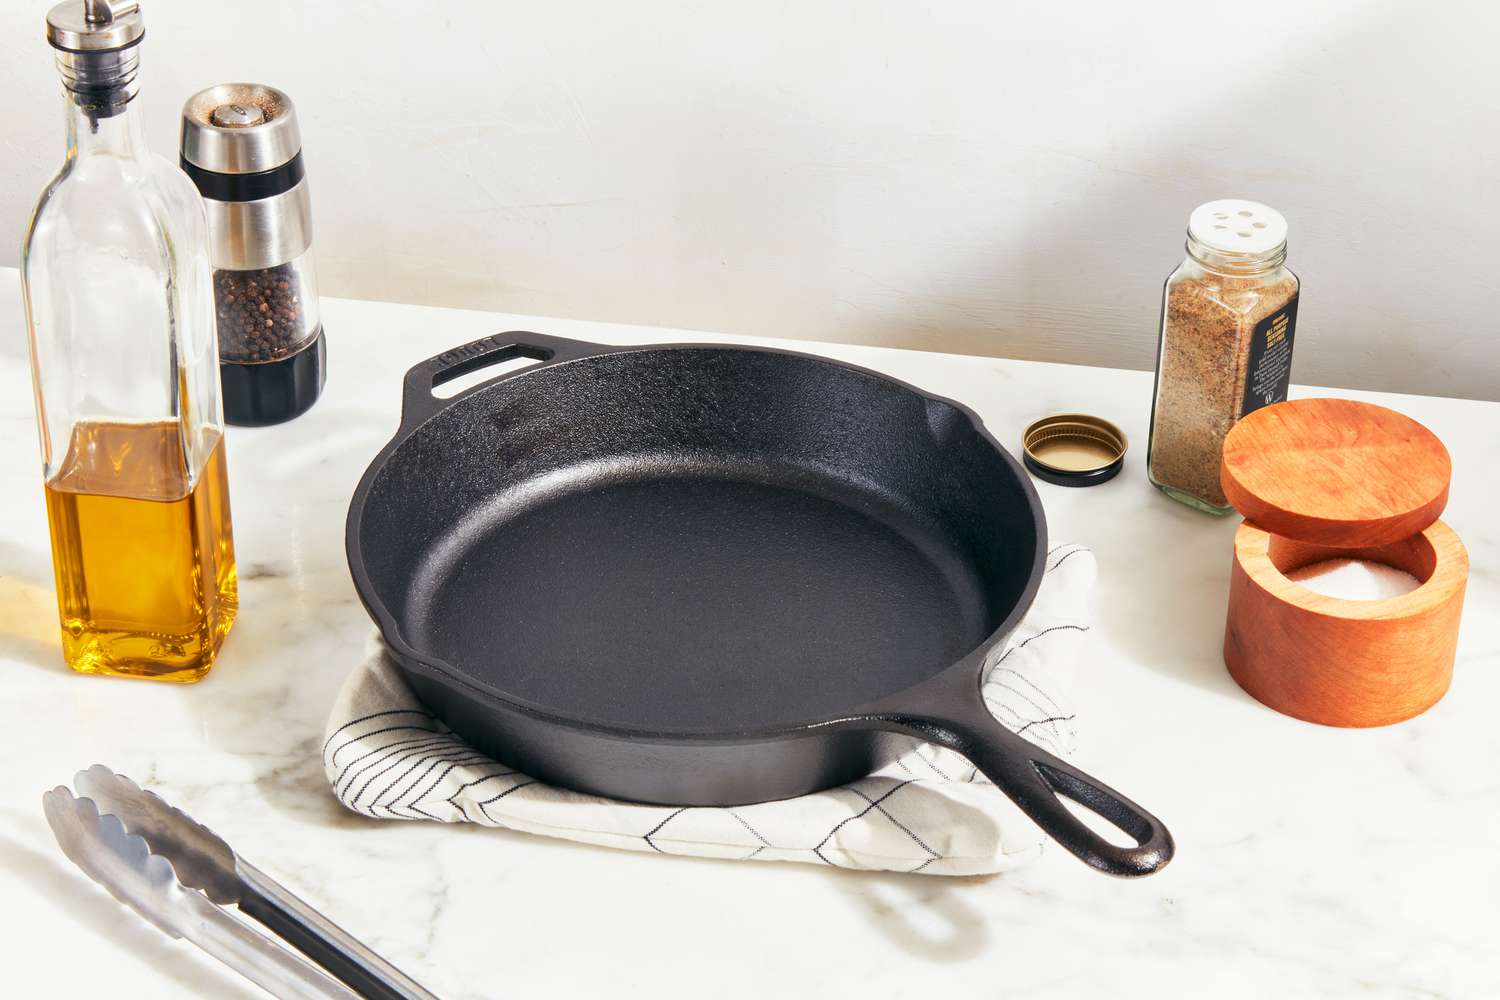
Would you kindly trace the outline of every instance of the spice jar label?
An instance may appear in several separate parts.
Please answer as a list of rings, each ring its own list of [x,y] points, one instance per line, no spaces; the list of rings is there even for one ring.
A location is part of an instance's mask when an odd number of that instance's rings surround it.
[[[1283,308],[1266,317],[1255,326],[1248,350],[1248,357],[1245,372],[1245,389],[1241,417],[1267,405],[1287,400],[1290,379],[1291,361],[1298,302],[1298,296],[1293,295]]]

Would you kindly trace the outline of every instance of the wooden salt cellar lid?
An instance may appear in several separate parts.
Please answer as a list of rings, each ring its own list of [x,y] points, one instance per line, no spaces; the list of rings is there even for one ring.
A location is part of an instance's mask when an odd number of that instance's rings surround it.
[[[1224,442],[1220,480],[1227,499],[1246,519],[1273,534],[1319,545],[1350,547],[1385,545],[1416,535],[1439,518],[1447,502],[1452,465],[1446,448],[1432,432],[1407,416],[1381,406],[1344,399],[1316,398],[1279,403],[1256,410],[1235,424]]]

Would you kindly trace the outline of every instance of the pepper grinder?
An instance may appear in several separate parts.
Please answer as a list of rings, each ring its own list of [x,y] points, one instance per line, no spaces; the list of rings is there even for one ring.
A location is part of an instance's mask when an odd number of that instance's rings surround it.
[[[326,345],[320,318],[312,253],[311,208],[294,105],[285,93],[261,84],[233,83],[207,88],[188,99],[182,111],[180,163],[205,200],[209,224],[224,413],[229,424],[260,426],[288,421],[309,409],[320,395],[326,378]]]

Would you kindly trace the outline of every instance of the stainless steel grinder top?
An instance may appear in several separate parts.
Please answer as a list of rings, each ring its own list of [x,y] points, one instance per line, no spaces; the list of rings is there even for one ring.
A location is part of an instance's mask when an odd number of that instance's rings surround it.
[[[301,154],[301,138],[294,106],[286,93],[261,84],[231,83],[208,88],[190,97],[183,107],[181,126],[181,164],[207,201],[215,267],[248,270],[278,266],[303,255],[312,245],[311,211]]]

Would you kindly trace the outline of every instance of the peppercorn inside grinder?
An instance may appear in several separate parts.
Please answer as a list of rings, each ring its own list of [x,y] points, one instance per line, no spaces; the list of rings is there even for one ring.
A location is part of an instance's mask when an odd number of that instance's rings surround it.
[[[326,378],[326,344],[320,320],[312,250],[311,209],[294,106],[285,93],[265,85],[234,83],[207,88],[188,99],[182,110],[180,163],[204,198],[208,217],[220,356],[220,375],[225,419],[234,425],[259,426],[284,422],[308,410],[320,395]]]
[[[1451,464],[1447,450],[1429,429],[1394,410],[1351,400],[1313,398],[1273,404],[1245,416],[1227,434],[1221,460],[1221,486],[1230,503],[1245,517],[1235,536],[1224,653],[1229,674],[1249,694],[1280,713],[1329,726],[1364,727],[1391,724],[1420,714],[1443,697],[1451,682],[1469,563],[1460,537],[1439,518],[1448,500]],[[1373,600],[1349,600],[1318,593],[1287,577],[1306,567],[1341,559],[1383,564],[1408,573],[1420,582],[1415,590]]]

